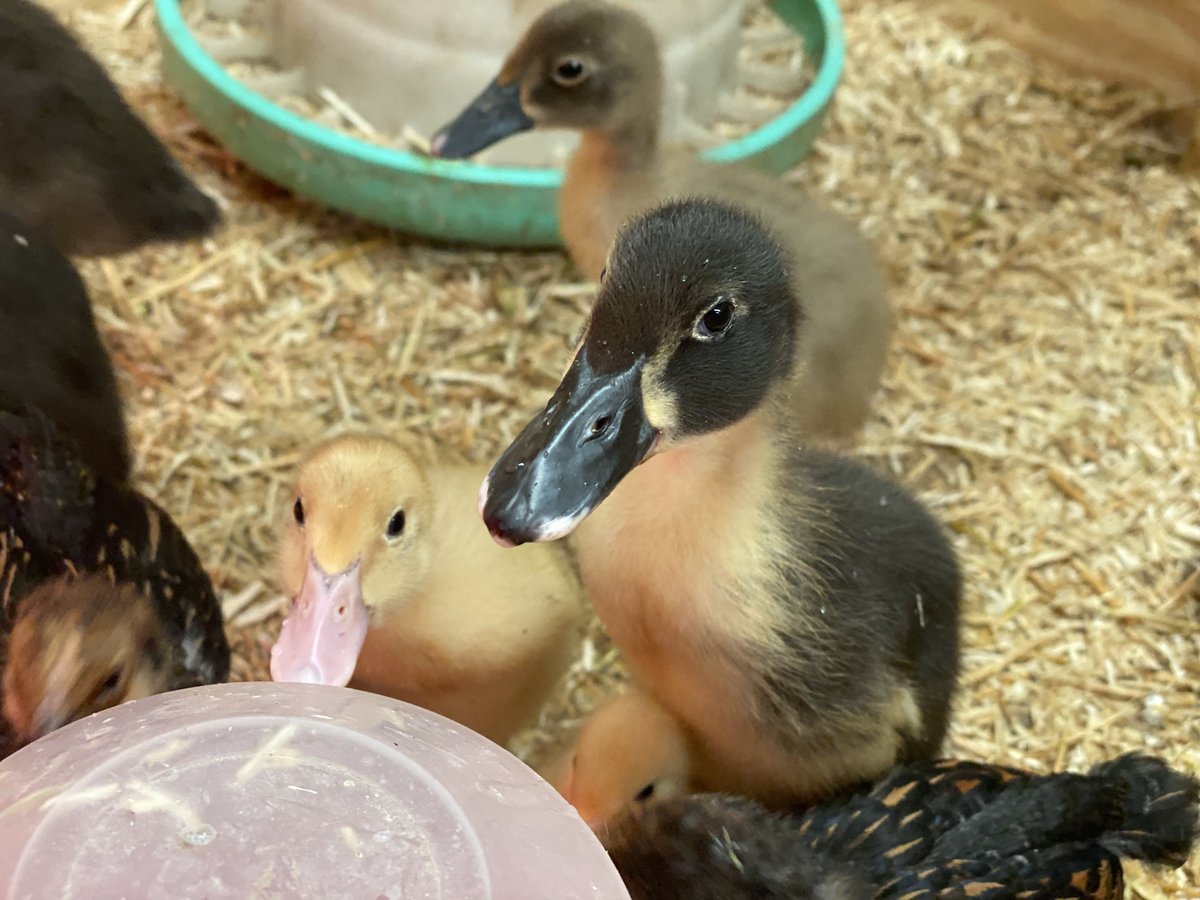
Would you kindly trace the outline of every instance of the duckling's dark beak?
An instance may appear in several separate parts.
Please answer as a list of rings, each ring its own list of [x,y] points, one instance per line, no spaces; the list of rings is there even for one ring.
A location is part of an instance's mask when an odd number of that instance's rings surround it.
[[[532,420],[493,466],[480,491],[480,512],[495,541],[506,546],[559,539],[571,533],[580,522],[607,497],[625,475],[644,460],[652,450],[659,434],[646,418],[642,402],[640,361],[620,372],[600,374],[592,370],[582,349],[542,414]]]
[[[524,111],[521,105],[518,81],[504,86],[494,79],[482,93],[432,139],[430,149],[432,156],[448,159],[464,159],[513,134],[533,128],[535,123]]]

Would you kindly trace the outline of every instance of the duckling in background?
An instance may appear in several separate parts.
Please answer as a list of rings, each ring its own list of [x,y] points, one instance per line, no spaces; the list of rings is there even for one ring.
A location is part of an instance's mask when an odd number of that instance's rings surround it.
[[[606,702],[588,716],[569,750],[546,771],[545,777],[594,830],[607,825],[628,807],[671,799],[688,792],[692,766],[692,750],[680,724],[650,696],[634,686]]]
[[[71,255],[121,254],[151,242],[188,240],[209,234],[221,220],[217,205],[186,175],[159,140],[125,102],[103,68],[50,12],[28,0],[0,1],[0,130],[8,137],[0,142],[0,205],[19,217],[64,253]]]
[[[513,133],[535,127],[581,130],[582,139],[567,168],[558,204],[560,228],[570,254],[589,279],[599,280],[618,229],[632,217],[672,198],[704,196],[736,203],[761,214],[783,240],[793,262],[792,293],[803,300],[808,326],[798,335],[797,390],[792,402],[802,434],[845,438],[863,423],[882,373],[893,321],[876,252],[852,224],[776,179],[745,167],[704,163],[685,149],[667,150],[661,146],[663,79],[659,48],[649,25],[635,11],[600,0],[571,0],[544,13],[518,42],[491,86],[433,140],[433,154],[448,158],[466,157]]]
[[[209,579],[183,534],[163,509],[129,487],[95,475],[80,458],[72,443],[42,414],[0,411],[0,632],[13,640],[4,657],[5,713],[26,741],[66,722],[152,688],[166,690],[225,681],[231,659],[219,605]],[[76,691],[61,690],[72,677],[80,680]],[[117,686],[110,690],[108,676],[119,670]],[[96,672],[108,663],[108,672],[97,682]]]
[[[878,784],[801,814],[777,815],[750,800],[726,795],[694,795],[631,811],[602,837],[634,900],[781,898],[801,897],[914,900],[939,897],[968,897],[986,900],[1119,900],[1124,897],[1123,859],[1176,868],[1186,861],[1197,838],[1198,783],[1155,757],[1131,754],[1095,766],[1087,775],[1062,773],[1040,776],[1003,767],[961,761],[927,761],[896,770]]]
[[[8,640],[3,681],[3,712],[17,739],[26,743],[67,723],[115,705],[194,683],[183,668],[182,647],[170,640],[148,595],[130,582],[113,583],[106,575],[67,576],[45,582],[20,600]]]
[[[0,408],[28,407],[40,410],[75,444],[89,468],[98,476],[117,483],[127,481],[130,468],[130,453],[120,395],[110,359],[99,336],[86,288],[69,260],[20,221],[0,210]]]
[[[878,777],[896,763],[934,755],[942,742],[958,668],[960,576],[955,556],[938,524],[908,492],[854,462],[801,449],[789,426],[788,402],[795,336],[802,324],[785,255],[759,219],[713,200],[669,202],[622,229],[575,357],[544,411],[532,420],[493,466],[480,491],[480,512],[494,539],[507,546],[563,538],[577,529],[574,544],[585,590],[636,682],[682,723],[697,748],[693,778],[697,788],[743,794],[780,804],[817,801],[848,785]]]
[[[271,675],[277,681],[301,681],[352,686],[411,702],[446,716],[502,744],[535,719],[574,656],[586,617],[581,590],[564,554],[557,548],[530,548],[516,556],[505,552],[488,540],[474,515],[481,467],[426,467],[392,439],[365,435],[336,437],[316,450],[299,468],[297,494],[280,547],[281,585],[295,600],[271,654]]]

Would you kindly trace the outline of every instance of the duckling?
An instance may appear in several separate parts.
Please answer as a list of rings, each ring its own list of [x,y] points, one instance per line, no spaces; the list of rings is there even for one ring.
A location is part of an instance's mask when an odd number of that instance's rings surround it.
[[[773,803],[815,802],[854,782],[878,777],[895,763],[935,755],[943,738],[958,668],[960,576],[955,554],[938,524],[908,492],[855,462],[799,447],[787,413],[795,333],[802,328],[788,260],[761,220],[734,207],[706,199],[667,203],[623,228],[574,358],[542,414],[533,419],[495,463],[480,490],[480,512],[494,539],[507,546],[571,536],[585,590],[636,682],[682,723],[697,749],[693,779],[698,789],[749,795]]]
[[[150,690],[166,690],[225,681],[231,660],[220,607],[209,579],[183,533],[163,509],[129,487],[98,476],[82,461],[71,442],[41,413],[0,411],[0,634],[11,637],[5,663],[5,714],[25,741],[78,716]],[[119,673],[115,687],[107,682],[113,672]],[[62,687],[73,679],[79,680],[72,691]],[[102,679],[96,675],[97,667],[108,667]]]
[[[397,442],[383,436],[354,435],[335,438],[315,450],[299,467],[296,496],[280,546],[281,584],[295,600],[270,656],[273,679],[349,685],[411,702],[447,716],[501,744],[533,721],[571,662],[580,638],[586,610],[575,575],[559,548],[533,548],[514,556],[499,550],[478,527],[474,514],[480,467],[424,466]]]
[[[102,67],[51,13],[30,0],[6,0],[0,4],[0,130],[9,137],[0,142],[0,205],[19,217],[67,255],[101,255],[123,253],[151,242],[188,240],[209,234],[221,220],[217,204],[199,189],[140,118],[132,111]]]
[[[649,695],[634,687],[602,705],[587,717],[572,746],[546,773],[547,779],[594,830],[606,825],[629,806],[670,799],[687,792],[691,775],[691,751],[688,738],[676,720]]]
[[[761,214],[781,237],[794,261],[792,292],[803,301],[809,326],[799,335],[795,414],[803,434],[841,439],[856,431],[867,415],[883,369],[892,326],[884,279],[874,250],[851,223],[762,172],[739,166],[704,163],[686,150],[661,147],[663,80],[659,47],[647,22],[635,11],[600,0],[570,0],[547,11],[533,23],[509,55],[498,76],[466,110],[433,139],[433,154],[447,158],[463,158],[513,133],[534,127],[576,129],[583,134],[566,170],[558,204],[560,227],[569,253],[589,279],[599,279],[618,229],[630,218],[669,199],[700,195],[735,203]]]
[[[170,640],[148,595],[130,582],[111,582],[107,576],[91,574],[76,578],[69,575],[48,580],[20,600],[8,640],[3,679],[3,713],[18,740],[26,743],[67,723],[124,702],[196,683],[183,667],[182,648]]]
[[[926,761],[898,769],[879,783],[803,813],[779,815],[748,799],[716,794],[694,795],[632,810],[602,836],[634,899],[831,897],[920,900],[937,897],[968,897],[995,900],[1121,899],[1124,895],[1123,859],[1176,868],[1184,863],[1196,842],[1200,784],[1155,757],[1130,754],[1099,764],[1087,774],[1057,773],[1041,776],[1004,767],[954,760]]]
[[[99,336],[86,288],[70,261],[18,219],[0,210],[0,407],[11,408],[22,405],[41,410],[73,442],[92,471],[100,477],[116,482],[127,481],[130,469],[130,453],[121,400],[111,361]]]

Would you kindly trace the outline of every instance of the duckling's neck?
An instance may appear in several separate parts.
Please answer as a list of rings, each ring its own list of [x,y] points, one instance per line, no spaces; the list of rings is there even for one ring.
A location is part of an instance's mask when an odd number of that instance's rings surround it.
[[[660,123],[658,115],[647,115],[618,127],[590,129],[583,132],[576,157],[584,160],[591,166],[599,166],[606,170],[619,173],[643,171],[652,166],[658,159],[660,143]]]
[[[762,528],[770,526],[762,513],[776,489],[777,449],[771,435],[772,411],[765,408],[733,426],[663,451],[636,468],[579,528],[576,544],[581,571],[595,608],[606,625],[617,632],[636,622],[635,632],[647,626],[672,635],[686,622],[706,627],[709,617],[723,614],[713,606],[723,598],[713,587],[749,557],[757,557]]]

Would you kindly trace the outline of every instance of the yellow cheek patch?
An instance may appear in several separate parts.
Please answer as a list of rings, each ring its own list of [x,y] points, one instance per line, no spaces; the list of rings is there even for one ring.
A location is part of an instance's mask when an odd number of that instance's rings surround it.
[[[678,410],[676,397],[664,384],[663,374],[667,361],[666,356],[656,356],[646,365],[641,379],[643,408],[648,422],[658,431],[667,433],[675,431],[678,425]]]

